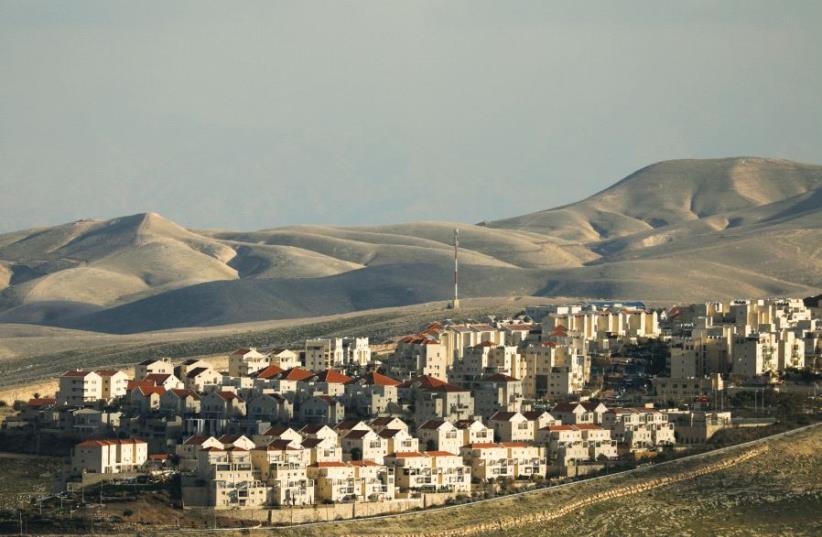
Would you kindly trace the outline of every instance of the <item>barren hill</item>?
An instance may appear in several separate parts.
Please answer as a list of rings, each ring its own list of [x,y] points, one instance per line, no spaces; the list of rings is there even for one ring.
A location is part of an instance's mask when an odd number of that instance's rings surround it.
[[[806,194],[822,187],[822,166],[810,165],[781,160],[746,157],[702,160],[676,160],[660,162],[641,169],[608,188],[578,203],[491,223],[492,227],[533,231],[574,240],[587,242],[625,236],[694,221],[704,221],[709,226],[722,227],[722,215],[771,204]]]
[[[465,296],[572,296],[677,301],[712,297],[814,294],[822,287],[822,167],[761,158],[668,161],[645,167],[609,188],[578,203],[505,220],[477,225],[429,222],[367,227],[299,226],[249,232],[188,230],[152,212],[104,221],[85,221],[0,235],[0,322],[25,322],[112,332],[126,332],[331,314],[446,299],[451,292],[452,232],[458,226],[461,238],[462,289]]]

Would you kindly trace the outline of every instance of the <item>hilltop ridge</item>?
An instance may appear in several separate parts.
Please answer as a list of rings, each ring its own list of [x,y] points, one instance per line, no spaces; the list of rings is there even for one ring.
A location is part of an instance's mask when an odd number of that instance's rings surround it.
[[[663,161],[643,168],[580,202],[481,225],[428,222],[363,227],[295,226],[249,232],[187,229],[156,213],[143,213],[103,221],[87,220],[0,235],[0,322],[22,322],[113,332],[126,332],[331,314],[447,299],[451,292],[453,228],[460,228],[463,296],[569,296],[677,301],[700,300],[713,297],[816,294],[822,286],[822,166],[753,157]]]

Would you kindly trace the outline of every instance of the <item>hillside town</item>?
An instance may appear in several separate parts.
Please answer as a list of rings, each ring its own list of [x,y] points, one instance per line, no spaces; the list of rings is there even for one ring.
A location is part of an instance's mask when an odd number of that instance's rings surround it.
[[[639,303],[594,303],[530,308],[513,318],[434,322],[394,341],[374,343],[365,337],[310,339],[295,347],[241,348],[229,354],[225,368],[207,359],[172,360],[160,357],[143,361],[130,370],[69,370],[59,377],[55,396],[40,396],[18,405],[19,414],[4,421],[5,433],[36,437],[47,432],[75,441],[58,487],[75,491],[100,483],[140,478],[178,478],[182,508],[261,509],[344,503],[425,506],[451,499],[595,474],[617,467],[699,449],[722,429],[760,426],[768,420],[736,419],[729,403],[734,393],[759,394],[778,390],[786,375],[819,371],[822,354],[822,302],[809,306],[797,299],[763,299],[708,303],[654,310]],[[664,348],[661,360],[652,350]]]

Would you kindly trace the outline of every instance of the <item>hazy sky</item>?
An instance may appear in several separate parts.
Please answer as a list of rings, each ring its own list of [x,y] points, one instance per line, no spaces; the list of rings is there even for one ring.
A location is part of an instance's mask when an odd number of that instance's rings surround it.
[[[822,163],[822,2],[724,1],[571,2],[459,1],[290,2],[0,1],[0,231],[154,210],[187,226],[247,229],[306,223],[358,225],[428,219],[473,222],[511,216],[575,201],[652,162],[671,158],[758,155]]]

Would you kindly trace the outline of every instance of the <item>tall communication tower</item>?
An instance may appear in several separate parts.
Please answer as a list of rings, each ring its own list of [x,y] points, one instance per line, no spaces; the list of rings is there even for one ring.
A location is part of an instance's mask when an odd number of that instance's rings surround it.
[[[459,244],[459,230],[455,228],[454,233],[454,297],[451,305],[451,309],[458,309],[460,305],[459,300],[459,293],[458,289],[459,279],[459,266],[458,262]]]

